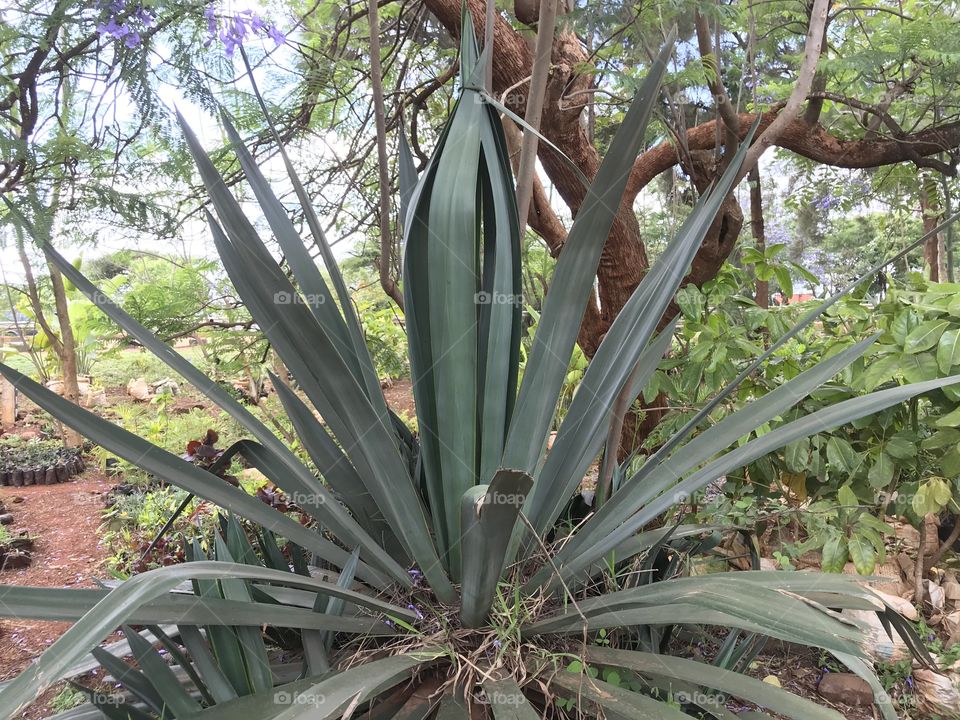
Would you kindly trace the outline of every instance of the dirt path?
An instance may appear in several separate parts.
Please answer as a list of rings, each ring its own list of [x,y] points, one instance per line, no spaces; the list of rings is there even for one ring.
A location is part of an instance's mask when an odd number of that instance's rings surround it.
[[[92,577],[104,577],[101,565],[107,554],[100,544],[98,530],[103,502],[102,494],[115,484],[95,469],[89,469],[82,474],[62,484],[21,487],[0,487],[0,499],[15,519],[10,531],[25,529],[36,538],[31,565],[25,568],[0,572],[0,583],[7,584],[38,586],[93,587]],[[1,619],[0,624],[0,679],[11,679],[48,647],[69,627],[69,623]],[[22,717],[41,718],[50,714],[43,700],[50,700],[49,691]]]

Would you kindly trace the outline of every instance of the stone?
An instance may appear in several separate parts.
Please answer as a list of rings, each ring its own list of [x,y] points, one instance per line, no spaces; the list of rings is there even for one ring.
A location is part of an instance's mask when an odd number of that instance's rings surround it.
[[[29,552],[17,550],[13,550],[3,554],[2,564],[0,564],[0,569],[5,570],[20,569],[30,565],[32,558]]]
[[[935,613],[939,614],[943,612],[945,605],[945,592],[943,588],[932,580],[923,580],[923,597],[924,603],[928,605]]]
[[[26,500],[23,496],[14,496],[11,500],[11,502],[15,504],[22,503]]]
[[[960,610],[958,610],[943,616],[942,624],[945,631],[950,637],[960,631]]]
[[[908,523],[899,522],[894,524],[895,536],[903,545],[910,555],[915,556],[920,543],[920,534],[918,530]]]
[[[144,378],[140,377],[140,378],[131,379],[128,383],[126,389],[128,394],[136,400],[141,401],[148,401],[151,397],[151,388]]]
[[[46,434],[36,428],[26,428],[18,433],[18,437],[22,440],[44,439]]]
[[[875,611],[848,609],[842,611],[841,616],[866,627],[865,637],[861,644],[861,648],[868,657],[875,662],[882,662],[893,663],[911,659],[912,654],[908,646],[898,633],[894,632],[892,638],[881,622]]]
[[[87,408],[101,407],[107,404],[107,400],[105,392],[102,388],[96,388],[89,383],[79,383],[80,405]]]
[[[891,595],[875,588],[871,590],[887,604],[908,620],[915,621],[919,620],[919,614],[916,608],[912,603],[905,599],[896,595]]]
[[[932,717],[957,718],[960,714],[960,692],[949,677],[925,668],[920,668],[913,671],[915,694],[919,708],[924,714],[920,717]]]
[[[861,678],[851,673],[839,673],[829,672],[824,674],[818,686],[818,692],[820,696],[834,703],[859,706],[867,706],[873,703],[873,692],[869,685]]]
[[[179,394],[179,386],[177,382],[169,378],[165,378],[150,384],[155,395],[165,392],[174,395]]]
[[[0,525],[8,525],[13,523],[14,519],[13,515],[8,513],[0,514]]]

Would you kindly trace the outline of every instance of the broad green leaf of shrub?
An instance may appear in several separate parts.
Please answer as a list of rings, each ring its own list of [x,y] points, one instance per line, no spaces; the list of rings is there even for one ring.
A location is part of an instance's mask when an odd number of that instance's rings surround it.
[[[851,473],[855,472],[862,462],[861,458],[846,439],[835,436],[831,436],[827,443],[827,459],[832,468],[845,471]]]
[[[846,537],[836,531],[827,541],[824,545],[822,551],[821,569],[825,572],[837,573],[841,572],[846,562],[848,555],[848,546]]]
[[[886,487],[892,482],[895,471],[894,463],[890,457],[886,452],[881,451],[872,465],[868,473],[868,481],[872,487],[879,488]]]
[[[807,437],[786,446],[784,450],[784,458],[787,469],[792,473],[803,473],[807,468],[809,460],[810,448],[810,441]]]
[[[884,451],[895,459],[905,460],[916,456],[917,450],[915,442],[910,438],[899,433],[889,437],[884,445]]]
[[[935,379],[939,374],[939,368],[935,356],[931,353],[925,353],[911,354],[905,353],[900,358],[902,371],[908,382],[912,383],[925,381]]]
[[[960,426],[960,408],[958,408],[938,419],[935,424],[939,427],[944,428],[954,428]]]
[[[848,543],[848,549],[850,557],[858,573],[862,575],[869,575],[874,571],[877,559],[876,550],[871,542],[858,532],[854,532],[850,537]]]
[[[960,364],[960,329],[952,329],[944,332],[940,338],[937,350],[937,359],[939,367],[944,374],[948,374],[952,366]]]
[[[899,370],[901,366],[901,360],[899,356],[895,354],[889,354],[878,358],[869,364],[866,368],[862,377],[862,382],[865,390],[872,391],[881,384],[893,378]]]
[[[912,500],[912,506],[916,514],[921,517],[931,513],[939,513],[951,499],[951,489],[949,484],[944,478],[932,477],[919,486],[917,491]]]
[[[906,336],[904,344],[904,351],[909,354],[915,354],[929,349],[937,345],[943,334],[950,324],[948,321],[938,320],[931,320],[923,323],[916,327]]]
[[[904,309],[896,316],[891,324],[890,332],[897,344],[904,345],[907,337],[919,324],[919,318],[911,309]]]

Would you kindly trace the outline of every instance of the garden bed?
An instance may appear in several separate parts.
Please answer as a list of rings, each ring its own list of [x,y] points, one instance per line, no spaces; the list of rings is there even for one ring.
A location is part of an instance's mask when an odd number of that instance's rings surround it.
[[[8,439],[0,440],[0,485],[19,487],[34,485],[50,485],[64,482],[83,471],[85,467],[79,449],[63,447],[60,442],[51,440],[23,440],[15,436]]]

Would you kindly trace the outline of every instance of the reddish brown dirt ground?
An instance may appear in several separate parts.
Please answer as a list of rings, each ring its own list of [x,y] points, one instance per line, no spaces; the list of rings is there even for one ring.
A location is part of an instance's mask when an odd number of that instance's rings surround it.
[[[21,487],[0,487],[0,499],[14,516],[12,531],[27,530],[36,540],[33,550],[33,560],[30,567],[0,572],[0,582],[7,584],[41,586],[93,587],[92,577],[102,576],[101,565],[108,552],[100,546],[98,533],[99,511],[103,506],[102,494],[115,484],[95,469],[88,469],[82,474],[62,484]],[[0,619],[0,679],[11,679],[37,657],[69,627],[69,623],[61,623]],[[57,687],[47,692],[22,717],[32,719],[52,715],[48,704],[61,688]],[[13,502],[16,497],[24,498],[22,502]]]

